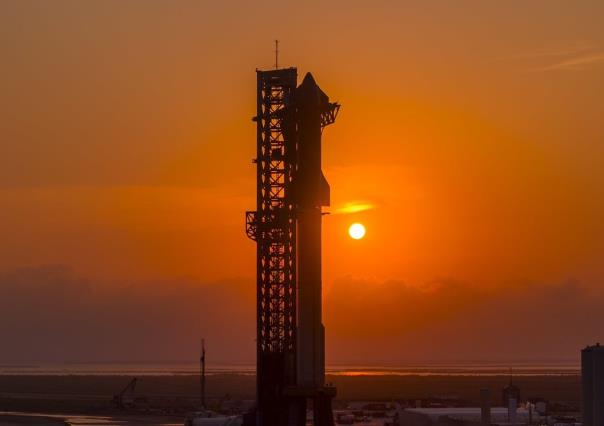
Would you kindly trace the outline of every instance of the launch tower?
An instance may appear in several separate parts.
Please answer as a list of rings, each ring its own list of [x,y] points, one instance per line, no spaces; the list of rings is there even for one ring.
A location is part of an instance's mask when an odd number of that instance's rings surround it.
[[[312,406],[316,426],[333,426],[331,402],[336,389],[325,385],[324,348],[324,330],[321,318],[321,207],[329,205],[329,186],[321,170],[321,134],[324,127],[334,122],[339,108],[339,104],[331,103],[315,82],[311,74],[307,74],[301,84],[297,88],[297,68],[257,71],[257,150],[255,161],[257,168],[257,202],[256,211],[246,213],[246,233],[257,245],[257,407],[253,422],[258,426],[304,426],[306,422],[306,410]]]

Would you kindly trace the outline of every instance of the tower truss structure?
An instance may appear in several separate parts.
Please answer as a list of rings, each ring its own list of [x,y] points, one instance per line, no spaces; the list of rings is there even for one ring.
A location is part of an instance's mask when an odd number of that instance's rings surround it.
[[[298,71],[294,68],[257,72],[257,156],[255,160],[257,167],[257,210],[246,214],[246,231],[248,236],[257,242],[257,372],[259,412],[266,418],[263,424],[280,424],[281,410],[275,406],[281,400],[284,387],[295,385],[296,317],[296,227],[294,206],[289,193],[296,166],[296,130],[294,100]]]

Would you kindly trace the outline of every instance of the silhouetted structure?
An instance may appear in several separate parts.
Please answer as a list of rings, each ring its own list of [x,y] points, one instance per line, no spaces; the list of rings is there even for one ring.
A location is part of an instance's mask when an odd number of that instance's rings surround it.
[[[257,243],[257,409],[255,420],[259,426],[305,425],[307,402],[312,401],[315,425],[333,425],[331,401],[336,392],[334,388],[325,386],[324,349],[324,330],[321,318],[321,208],[329,204],[329,186],[321,170],[321,134],[324,127],[334,122],[339,106],[330,102],[310,74],[306,75],[301,85],[297,87],[297,69],[289,68],[257,72],[257,159],[257,211],[246,213],[246,234]]]
[[[201,344],[200,367],[200,400],[201,408],[204,409],[206,408],[205,391],[205,339],[201,339]]]
[[[584,426],[604,426],[604,348],[599,343],[593,346],[588,346],[582,350],[581,355],[582,383],[582,406],[583,420],[582,422]]]
[[[138,380],[136,377],[131,380],[121,392],[113,396],[113,402],[117,408],[123,409],[135,407],[137,402],[147,402],[147,399],[144,397],[135,397],[135,391]]]
[[[503,388],[502,393],[502,403],[504,407],[508,407],[510,399],[515,399],[517,403],[520,401],[520,390],[515,384],[514,386],[512,378],[510,375],[510,380],[508,385]]]
[[[482,426],[491,426],[491,411],[490,400],[491,396],[489,388],[480,389],[481,416],[481,422]]]

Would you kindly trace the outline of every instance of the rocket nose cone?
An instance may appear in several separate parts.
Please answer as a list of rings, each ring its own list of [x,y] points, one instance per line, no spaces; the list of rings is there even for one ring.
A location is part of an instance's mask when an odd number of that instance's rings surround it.
[[[307,96],[317,96],[317,94],[320,90],[315,80],[310,72],[305,75],[305,76],[302,82],[298,88],[298,92]]]
[[[311,73],[309,72],[307,72],[301,84],[301,86],[308,85],[317,85],[315,80]]]
[[[311,104],[320,107],[329,102],[327,95],[323,93],[319,86],[317,84],[311,73],[307,73],[304,78],[302,82],[298,87],[296,93],[301,105],[302,104]]]

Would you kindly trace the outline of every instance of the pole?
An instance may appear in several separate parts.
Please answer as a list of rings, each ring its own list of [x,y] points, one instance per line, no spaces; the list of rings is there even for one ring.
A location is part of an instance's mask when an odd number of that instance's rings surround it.
[[[201,347],[200,368],[201,372],[200,375],[200,398],[201,406],[204,410],[206,406],[205,395],[205,339],[201,338]]]
[[[279,40],[276,39],[275,42],[275,69],[278,69],[278,55],[279,51],[278,48],[279,44]]]

